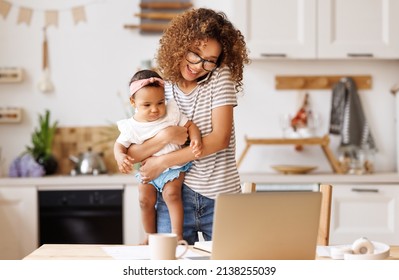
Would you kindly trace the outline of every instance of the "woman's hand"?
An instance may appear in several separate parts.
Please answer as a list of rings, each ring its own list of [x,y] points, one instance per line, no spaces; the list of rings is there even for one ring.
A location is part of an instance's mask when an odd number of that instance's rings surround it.
[[[201,139],[193,139],[195,140],[191,140],[190,145],[192,152],[196,158],[199,158],[202,154],[202,148],[203,148]]]
[[[153,137],[147,140],[141,144],[134,144],[129,147],[127,152],[129,156],[135,160],[135,163],[144,161],[146,158],[150,157],[154,154],[161,150],[164,146],[171,143],[172,144],[182,145],[186,142],[188,135],[187,129],[185,127],[177,126],[172,126],[165,128],[159,132]]]
[[[162,159],[161,157],[149,157],[149,158],[142,162],[141,168],[139,170],[141,176],[142,182],[143,183],[147,183],[152,180],[158,177],[162,172],[168,168],[167,166],[163,166]]]

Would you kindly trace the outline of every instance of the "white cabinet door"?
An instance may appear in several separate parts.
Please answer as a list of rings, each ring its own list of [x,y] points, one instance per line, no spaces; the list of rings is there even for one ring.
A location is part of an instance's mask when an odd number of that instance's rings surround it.
[[[141,215],[139,203],[138,185],[126,185],[124,189],[123,212],[123,226],[124,224],[123,233],[123,243],[127,245],[137,245],[144,240],[145,234],[142,224],[141,219]]]
[[[21,259],[33,251],[38,247],[38,222],[37,191],[34,186],[19,187],[13,186],[15,187],[0,187],[0,259]]]
[[[391,58],[399,58],[399,1],[394,0],[318,0],[318,58],[341,58],[364,57],[370,57],[386,59]]]
[[[244,1],[240,0],[236,0],[234,6],[236,10],[236,14],[232,20],[237,27],[243,32],[250,52],[250,57],[254,59],[261,58],[316,58],[316,0],[281,0],[277,1],[273,0],[250,0]]]
[[[352,244],[353,241],[361,237],[366,237],[371,240],[393,245],[399,245],[399,185],[367,185],[363,184],[345,185],[334,184],[333,188],[332,205],[332,211],[330,231],[330,245],[345,244]]]

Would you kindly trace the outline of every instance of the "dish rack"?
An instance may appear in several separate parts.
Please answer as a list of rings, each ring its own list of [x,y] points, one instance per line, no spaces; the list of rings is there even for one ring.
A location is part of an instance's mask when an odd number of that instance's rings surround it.
[[[335,173],[341,174],[345,173],[339,162],[331,150],[329,146],[330,140],[328,135],[321,137],[299,138],[249,138],[245,137],[246,146],[243,152],[239,158],[237,162],[237,167],[240,166],[247,153],[249,149],[252,145],[304,145],[302,146],[309,145],[320,145],[331,167]]]

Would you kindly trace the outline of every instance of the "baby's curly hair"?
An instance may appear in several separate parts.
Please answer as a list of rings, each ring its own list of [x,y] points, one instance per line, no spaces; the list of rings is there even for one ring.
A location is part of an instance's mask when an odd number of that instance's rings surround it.
[[[211,38],[216,40],[222,45],[222,51],[217,62],[218,66],[225,65],[229,67],[231,72],[232,78],[236,85],[237,92],[242,86],[243,72],[244,64],[250,63],[244,37],[240,31],[233,26],[224,13],[204,8],[191,9],[176,17],[171,21],[160,40],[160,46],[156,57],[159,69],[164,79],[176,83],[182,79],[180,71],[180,63],[184,58],[188,49],[194,44],[200,44],[200,41]]]
[[[136,81],[144,79],[153,78],[151,77],[162,79],[162,77],[156,72],[152,70],[145,69],[137,72],[136,72],[130,80],[128,85],[130,86],[134,81]],[[154,83],[150,83],[146,86],[155,87],[161,87],[161,85],[157,82],[152,82]],[[129,98],[130,102],[131,101],[135,99],[135,95],[131,95]]]
[[[152,70],[144,69],[145,70],[140,70],[136,72],[130,80],[128,85],[130,86],[132,82],[143,79],[145,79],[153,77],[161,79],[163,78],[156,72]]]

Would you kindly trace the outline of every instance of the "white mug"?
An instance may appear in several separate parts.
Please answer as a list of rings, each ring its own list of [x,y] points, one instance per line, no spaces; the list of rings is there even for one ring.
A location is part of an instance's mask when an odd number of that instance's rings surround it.
[[[177,240],[177,235],[173,233],[155,233],[149,235],[150,259],[155,260],[175,260],[182,257],[186,253],[188,249],[188,245],[187,241],[183,240]],[[181,245],[185,246],[185,250],[178,256],[176,256],[176,250],[178,245]]]

